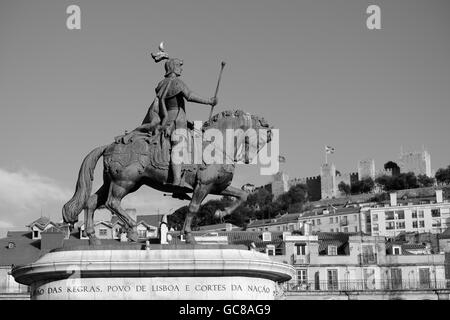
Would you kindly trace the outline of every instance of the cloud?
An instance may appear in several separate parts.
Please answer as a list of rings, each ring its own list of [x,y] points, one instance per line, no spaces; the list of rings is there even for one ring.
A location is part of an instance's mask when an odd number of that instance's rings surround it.
[[[45,209],[47,215],[51,212],[51,217],[55,217],[56,210],[60,211],[61,205],[71,197],[72,191],[58,185],[58,183],[52,179],[38,174],[25,169],[13,172],[0,168],[0,222],[7,226],[16,225],[24,225],[39,217],[42,209]]]
[[[4,221],[0,221],[0,229],[10,228],[14,226],[9,222],[5,221]]]
[[[24,169],[16,171],[10,171],[0,168],[0,230],[25,229],[26,225],[43,215],[49,217],[54,221],[61,221],[61,207],[72,197],[74,190],[71,188],[63,187],[56,181],[50,178],[28,170]],[[181,207],[189,204],[189,201],[183,201],[175,199],[170,196],[164,196],[162,192],[158,191],[144,185],[140,190],[125,197],[122,202],[123,209],[132,208],[136,209],[137,214],[161,214],[170,213]],[[97,213],[95,219],[109,218],[109,214],[103,210]],[[101,178],[94,179],[94,191],[96,190],[95,185],[101,183]],[[82,220],[84,215],[80,214],[79,219]],[[214,196],[208,196],[207,200]]]

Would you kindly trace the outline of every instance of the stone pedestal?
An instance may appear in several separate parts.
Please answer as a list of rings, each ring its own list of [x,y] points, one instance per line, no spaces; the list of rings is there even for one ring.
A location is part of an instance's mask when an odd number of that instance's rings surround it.
[[[31,286],[31,297],[36,300],[59,299],[75,300],[84,299],[94,300],[111,299],[156,299],[217,300],[225,299],[230,300],[271,300],[277,296],[278,283],[290,280],[296,274],[292,266],[272,261],[267,255],[258,252],[224,246],[199,248],[160,246],[149,250],[112,249],[92,250],[67,250],[48,253],[34,263],[14,268],[12,273],[17,282]]]

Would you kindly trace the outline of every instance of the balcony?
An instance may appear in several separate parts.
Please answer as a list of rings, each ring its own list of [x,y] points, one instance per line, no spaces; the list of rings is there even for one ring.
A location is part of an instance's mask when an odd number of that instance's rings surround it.
[[[292,258],[292,263],[293,265],[304,264],[309,264],[310,262],[310,254],[305,254],[307,255],[293,255]]]
[[[284,286],[285,290],[289,292],[303,292],[307,291],[314,292],[326,292],[349,291],[408,291],[431,290],[435,290],[450,289],[450,280],[426,281],[418,282],[420,281],[402,281],[392,279],[394,280],[369,280],[339,281],[290,281],[285,283]]]
[[[377,254],[375,253],[371,254],[359,254],[358,257],[358,261],[360,265],[366,265],[373,264],[377,264]]]

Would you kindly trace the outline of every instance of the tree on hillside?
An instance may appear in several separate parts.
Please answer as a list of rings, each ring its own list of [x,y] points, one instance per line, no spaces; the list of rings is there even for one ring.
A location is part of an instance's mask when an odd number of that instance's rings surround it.
[[[302,210],[303,204],[307,202],[308,196],[307,186],[303,184],[298,184],[293,186],[285,193],[279,196],[276,202],[277,202],[282,210],[289,212],[297,212]]]
[[[341,181],[338,186],[339,191],[340,191],[346,195],[350,195],[351,193],[351,186],[347,184],[343,181]]]
[[[247,200],[247,204],[248,206],[257,210],[264,207],[272,202],[273,194],[266,189],[265,188],[261,188],[256,191],[248,196]]]
[[[422,174],[418,176],[417,177],[417,181],[420,187],[430,187],[434,185],[435,181],[435,179],[431,177],[427,177],[429,176]]]
[[[446,168],[441,168],[436,172],[435,177],[438,183],[443,184],[450,184],[450,165]]]
[[[353,183],[351,187],[351,193],[354,194],[370,193],[374,188],[375,186],[373,179],[369,177],[367,177]]]
[[[411,189],[418,188],[419,184],[417,178],[413,172],[409,172],[407,173],[402,173],[397,176],[388,176],[386,175],[378,177],[375,182],[382,186],[383,190],[387,191],[391,191],[407,189]]]

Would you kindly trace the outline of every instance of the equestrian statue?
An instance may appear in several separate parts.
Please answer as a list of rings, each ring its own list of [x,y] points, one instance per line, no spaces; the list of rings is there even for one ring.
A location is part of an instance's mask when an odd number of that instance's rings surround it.
[[[160,191],[172,194],[172,197],[190,201],[186,218],[181,232],[185,235],[186,243],[196,243],[191,231],[192,221],[205,197],[209,194],[235,197],[236,201],[222,211],[215,212],[218,218],[228,215],[247,199],[247,192],[231,186],[236,163],[242,161],[246,163],[252,161],[244,151],[252,148],[258,152],[270,141],[271,134],[270,127],[264,119],[240,110],[224,111],[212,116],[212,111],[217,102],[217,93],[222,72],[225,62],[222,66],[214,98],[207,99],[202,98],[191,91],[181,79],[183,61],[176,58],[170,58],[161,42],[158,52],[151,54],[155,62],[166,60],[164,79],[155,87],[156,95],[141,125],[132,131],[116,138],[113,143],[95,148],[84,158],[79,172],[74,195],[62,208],[63,221],[73,228],[81,211],[85,210],[85,233],[89,238],[91,244],[100,244],[100,240],[95,235],[93,219],[95,210],[102,206],[106,207],[122,221],[130,241],[138,242],[136,223],[121,206],[121,201],[125,196],[138,190],[141,186],[146,185]],[[228,156],[228,160],[221,163],[213,163],[205,161],[174,161],[179,156],[180,144],[191,146],[191,152],[186,152],[183,159],[193,159],[192,142],[197,130],[186,118],[185,100],[211,106],[210,118],[200,128],[201,132],[212,130],[219,132],[225,137],[228,129],[234,130],[233,152]],[[95,193],[91,194],[95,166],[103,156],[103,184]],[[266,134],[259,134],[257,139],[249,139],[245,134],[249,128]],[[206,139],[200,142],[203,151],[211,142]]]

